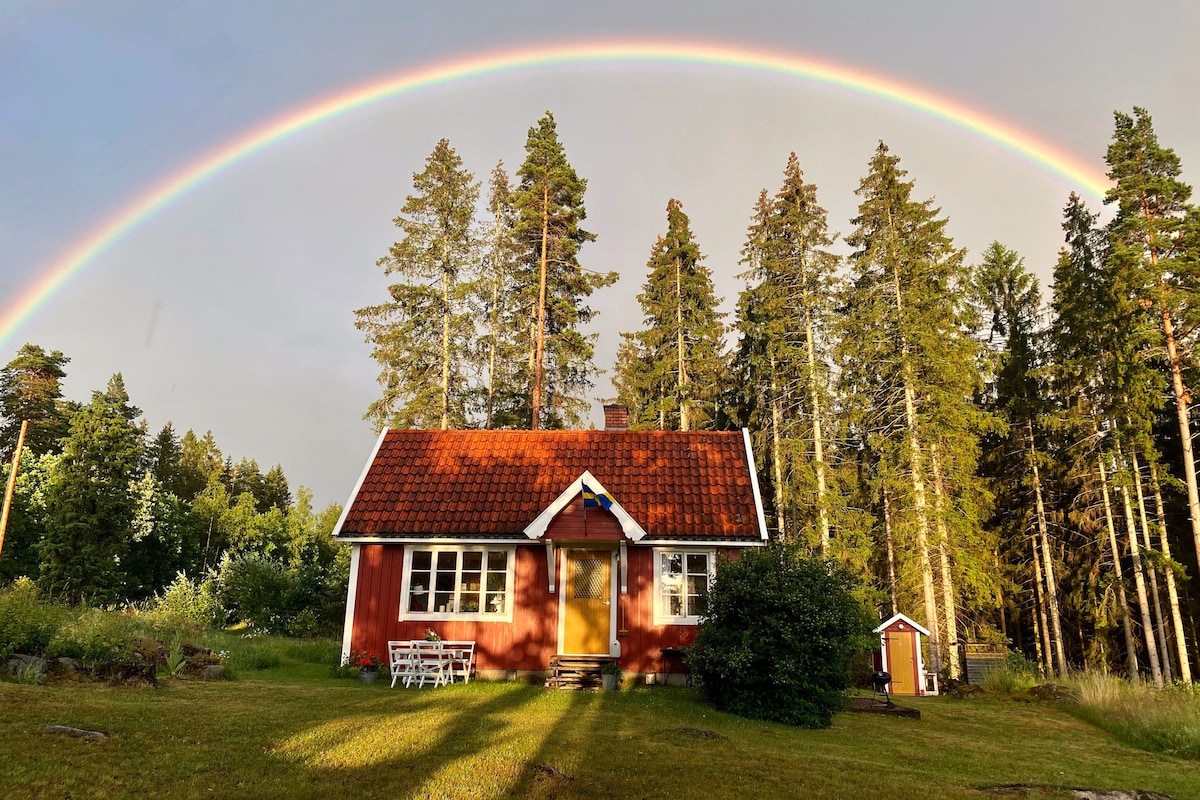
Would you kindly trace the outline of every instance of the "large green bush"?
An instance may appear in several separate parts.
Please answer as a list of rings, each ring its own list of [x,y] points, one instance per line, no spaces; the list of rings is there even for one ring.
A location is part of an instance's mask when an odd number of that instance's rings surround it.
[[[830,726],[833,713],[845,707],[850,670],[855,656],[871,644],[872,617],[855,598],[856,578],[831,561],[803,557],[795,547],[776,545],[745,551],[739,560],[721,560],[708,597],[708,605],[695,643],[688,655],[688,666],[701,680],[704,693],[719,708],[739,715],[813,728]]]

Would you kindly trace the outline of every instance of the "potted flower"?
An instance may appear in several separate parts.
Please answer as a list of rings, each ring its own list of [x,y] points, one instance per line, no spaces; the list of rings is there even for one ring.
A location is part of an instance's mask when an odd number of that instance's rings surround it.
[[[373,683],[378,679],[379,673],[383,666],[383,662],[377,656],[361,651],[355,651],[350,655],[349,665],[358,669],[359,681],[365,684]]]
[[[427,628],[425,635],[425,641],[432,642],[438,642],[442,641],[442,637],[430,628]]]
[[[604,691],[614,691],[622,679],[621,662],[618,660],[605,662],[601,668],[602,684]]]

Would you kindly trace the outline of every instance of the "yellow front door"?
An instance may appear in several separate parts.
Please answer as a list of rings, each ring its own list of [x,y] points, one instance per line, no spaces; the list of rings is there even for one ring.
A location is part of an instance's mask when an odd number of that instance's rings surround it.
[[[604,550],[571,550],[567,552],[566,567],[567,575],[564,588],[564,636],[562,652],[573,654],[609,654],[611,598],[611,552]]]
[[[892,677],[891,684],[891,693],[899,695],[917,695],[916,676],[916,657],[913,634],[905,632],[888,632],[887,638],[889,662],[888,671]]]

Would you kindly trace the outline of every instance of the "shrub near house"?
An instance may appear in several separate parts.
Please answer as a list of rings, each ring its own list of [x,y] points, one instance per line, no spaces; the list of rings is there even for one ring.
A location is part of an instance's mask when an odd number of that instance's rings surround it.
[[[844,707],[851,666],[856,656],[872,645],[872,617],[854,597],[855,578],[833,562],[802,556],[794,546],[774,545],[745,552],[737,562],[722,562],[708,596],[708,606],[694,647],[687,656],[690,669],[701,679],[704,693],[719,708],[739,715],[813,728],[829,726],[834,712]]]

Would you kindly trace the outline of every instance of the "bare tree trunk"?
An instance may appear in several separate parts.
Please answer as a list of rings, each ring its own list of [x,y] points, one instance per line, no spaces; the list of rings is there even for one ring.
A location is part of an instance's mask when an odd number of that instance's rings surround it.
[[[821,422],[821,405],[817,382],[815,348],[811,309],[805,307],[806,344],[808,365],[808,387],[812,422],[814,453],[814,462],[817,484],[818,523],[821,551],[822,555],[828,555],[830,540],[830,528],[827,501],[826,470],[823,453],[823,442]]]
[[[1045,591],[1042,576],[1039,553],[1039,544],[1036,536],[1031,536],[1030,540],[1035,580],[1034,584],[1036,613],[1034,617],[1035,629],[1035,638],[1039,669],[1042,675],[1048,675],[1053,673],[1050,654],[1051,650],[1048,621],[1043,596]]]
[[[1067,666],[1058,599],[1058,589],[1054,574],[1053,557],[1050,546],[1039,471],[1033,437],[1032,422],[1027,420],[1027,430],[1029,438],[1029,458],[1035,493],[1035,503],[1037,524],[1044,566],[1046,604],[1049,614],[1054,646],[1052,652],[1058,675],[1065,678],[1067,674]]]
[[[893,533],[891,522],[891,511],[888,491],[884,488],[882,492],[883,514],[889,583],[889,590],[892,615],[898,614],[897,580],[895,552]]]
[[[1126,593],[1111,501],[1108,486],[1107,472],[1103,462],[1103,454],[1098,453],[1097,458],[1104,511],[1110,549],[1112,555],[1127,657],[1130,680],[1135,682],[1141,680],[1130,616],[1130,611]]]
[[[1145,643],[1153,681],[1158,689],[1164,686],[1149,609],[1149,601],[1131,501],[1129,495],[1128,487],[1122,484],[1118,487],[1122,497],[1135,584],[1137,593]],[[1117,446],[1117,455],[1123,462],[1124,457],[1119,442]]]
[[[1150,582],[1150,590],[1152,598],[1152,610],[1154,614],[1154,624],[1164,681],[1173,682],[1173,675],[1169,649],[1166,639],[1166,633],[1157,572],[1153,565],[1148,565],[1147,571]],[[1139,464],[1135,448],[1130,446],[1131,467],[1133,471],[1140,523],[1143,539],[1142,544],[1146,550],[1152,550],[1151,536]]]
[[[1185,637],[1179,596],[1173,569],[1169,567],[1164,571],[1167,587],[1169,604],[1175,636],[1181,680],[1190,684],[1192,680],[1189,657]],[[1150,460],[1150,471],[1156,506],[1156,515],[1159,528],[1161,547],[1164,558],[1171,559],[1162,495],[1155,462]]]
[[[958,646],[956,595],[950,563],[949,554],[950,544],[946,516],[948,512],[947,501],[944,490],[938,446],[934,444],[931,448],[931,464],[934,480],[935,516],[939,537],[940,567],[942,587],[943,618],[945,623],[946,637],[944,648],[947,655],[948,671],[950,678],[957,679],[960,673]]]
[[[547,180],[543,188],[541,245],[539,261],[539,293],[538,298],[535,347],[534,384],[532,388],[532,417],[531,430],[538,430],[540,426],[543,386],[547,292],[548,276],[548,261],[549,193],[549,184]]]

